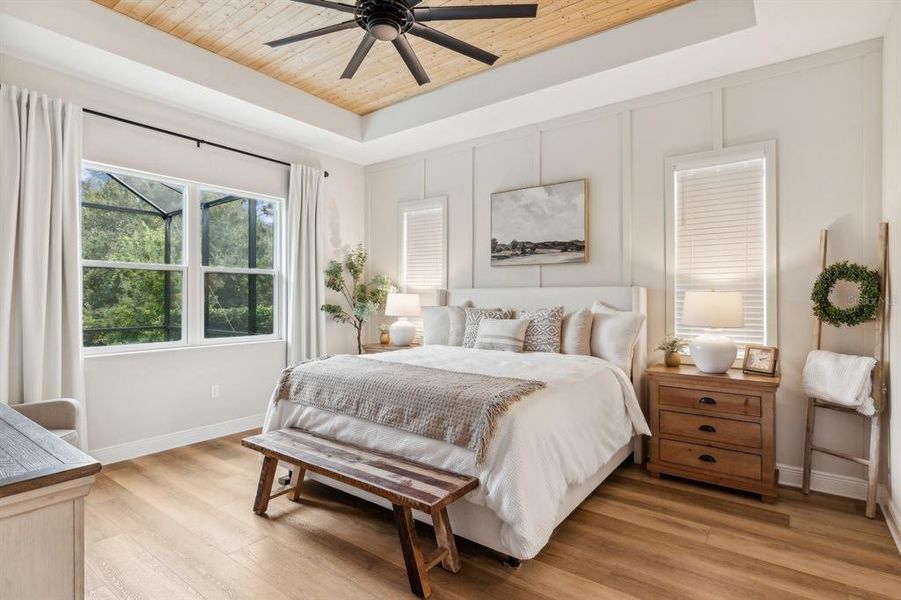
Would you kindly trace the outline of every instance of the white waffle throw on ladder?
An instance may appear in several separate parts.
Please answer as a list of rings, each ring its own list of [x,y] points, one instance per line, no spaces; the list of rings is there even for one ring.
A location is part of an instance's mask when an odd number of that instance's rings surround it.
[[[874,402],[871,395],[872,389],[871,373],[876,364],[875,358],[842,354],[821,350],[814,350],[808,354],[802,377],[803,386],[806,396],[818,399],[823,401],[856,409],[861,414],[871,417],[875,412]]]

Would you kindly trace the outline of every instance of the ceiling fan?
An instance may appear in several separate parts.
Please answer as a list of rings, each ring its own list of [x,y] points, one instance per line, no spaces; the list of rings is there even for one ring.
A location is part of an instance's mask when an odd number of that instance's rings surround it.
[[[423,24],[424,22],[477,19],[532,18],[537,14],[538,4],[417,7],[423,0],[357,0],[354,5],[326,0],[292,0],[300,3],[353,14],[352,20],[275,40],[265,43],[270,47],[275,48],[332,33],[357,27],[365,31],[364,36],[341,76],[342,79],[351,79],[376,41],[391,41],[419,85],[429,84],[429,78],[416,56],[406,37],[407,33],[429,41],[489,65],[493,65],[498,56]]]

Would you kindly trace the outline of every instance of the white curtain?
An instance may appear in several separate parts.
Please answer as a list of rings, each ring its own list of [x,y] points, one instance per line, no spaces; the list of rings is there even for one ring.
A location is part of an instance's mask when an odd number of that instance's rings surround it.
[[[0,84],[0,401],[11,404],[66,397],[84,401],[84,381],[81,351],[81,290],[79,222],[79,188],[82,145],[82,112],[80,107],[12,86]],[[82,447],[86,447],[85,419],[82,409],[79,435]]]
[[[288,303],[287,312],[287,338],[288,364],[292,365],[304,360],[321,356],[325,353],[325,314],[319,309],[324,301],[323,253],[321,249],[322,237],[322,201],[323,176],[320,170],[308,166],[295,164],[291,166],[287,212],[288,247],[287,274]]]

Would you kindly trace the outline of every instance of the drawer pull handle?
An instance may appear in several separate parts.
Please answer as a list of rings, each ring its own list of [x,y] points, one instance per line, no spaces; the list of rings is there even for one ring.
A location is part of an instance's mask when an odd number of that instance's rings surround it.
[[[716,430],[714,426],[708,425],[704,424],[706,425],[703,425],[699,426],[699,431],[708,432],[714,433]]]
[[[702,397],[697,401],[701,404],[711,405],[715,405],[716,403],[715,399],[708,397]]]
[[[716,459],[712,456],[707,454],[703,454],[698,456],[699,460],[710,463],[715,463]]]

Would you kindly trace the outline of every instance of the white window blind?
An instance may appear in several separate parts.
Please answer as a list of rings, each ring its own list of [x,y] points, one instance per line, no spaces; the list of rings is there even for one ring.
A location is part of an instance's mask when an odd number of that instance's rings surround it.
[[[425,203],[416,203],[402,209],[402,273],[403,285],[407,291],[443,289],[445,278],[444,208],[442,203],[425,201]]]
[[[702,328],[684,326],[681,322],[682,308],[685,292],[691,290],[741,291],[743,298],[745,327],[724,332],[740,344],[767,344],[767,312],[766,159],[762,157],[696,168],[674,169],[675,226],[674,263],[675,334],[688,340],[703,332]]]

